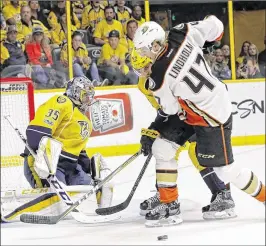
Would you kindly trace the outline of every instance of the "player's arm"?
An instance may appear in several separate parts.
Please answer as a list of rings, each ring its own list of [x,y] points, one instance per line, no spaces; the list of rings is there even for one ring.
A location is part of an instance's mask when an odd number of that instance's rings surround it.
[[[36,112],[35,117],[30,123],[30,124],[27,128],[26,133],[27,137],[27,141],[30,147],[35,151],[38,149],[39,143],[42,137],[45,136],[52,137],[52,135],[55,130],[68,113],[72,110],[72,103],[67,97],[63,96],[54,96],[46,102],[39,107]]]
[[[189,33],[201,48],[202,47],[204,46],[205,42],[209,42],[218,41],[222,39],[223,34],[224,30],[224,26],[222,22],[215,16],[213,15],[209,15],[211,16],[204,17],[206,18],[202,21],[188,23],[189,27],[191,30]]]

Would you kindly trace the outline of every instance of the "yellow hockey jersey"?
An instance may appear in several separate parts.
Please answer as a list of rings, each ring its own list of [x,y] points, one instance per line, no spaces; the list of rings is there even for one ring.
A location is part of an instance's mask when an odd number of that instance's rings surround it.
[[[63,146],[62,149],[61,156],[68,159],[73,162],[77,161],[81,151],[85,149],[88,140],[92,130],[92,124],[90,120],[77,108],[67,96],[61,95],[55,95],[39,107],[36,112],[35,117],[30,123],[27,129],[27,140],[31,147],[36,150],[38,143],[34,143],[35,139],[41,139],[36,134],[50,136],[55,139],[61,142]]]

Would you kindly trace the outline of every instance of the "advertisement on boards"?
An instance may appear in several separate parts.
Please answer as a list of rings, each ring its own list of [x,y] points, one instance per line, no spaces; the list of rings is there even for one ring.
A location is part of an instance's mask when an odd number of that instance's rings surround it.
[[[92,105],[89,112],[87,113],[87,117],[92,121],[93,130],[90,136],[97,136],[118,133],[130,131],[133,127],[133,117],[131,105],[130,97],[128,93],[112,93],[114,94],[109,94],[97,96],[94,98],[98,101]]]

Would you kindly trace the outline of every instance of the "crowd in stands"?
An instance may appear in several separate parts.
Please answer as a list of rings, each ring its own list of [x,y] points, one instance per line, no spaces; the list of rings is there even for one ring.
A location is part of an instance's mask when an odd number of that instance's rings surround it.
[[[1,23],[1,77],[31,77],[35,83],[36,88],[53,88],[64,87],[64,83],[68,78],[69,65],[68,60],[67,27],[66,2],[61,0],[48,2],[46,1],[33,1],[3,0],[1,3]],[[125,0],[116,0],[114,5],[108,5],[108,1],[93,0],[91,1],[71,1],[71,30],[73,66],[73,70],[74,76],[86,75],[94,82],[96,86],[107,85],[124,85],[137,84],[138,79],[131,66],[129,56],[133,47],[133,39],[135,32],[139,25],[145,22],[142,11],[142,7],[138,5],[130,6],[125,6]]]
[[[1,52],[0,71],[2,77],[31,77],[35,84],[36,88],[59,88],[64,87],[64,83],[68,78],[68,56],[67,29],[66,2],[62,0],[52,1],[36,1],[1,0],[0,10],[1,40]],[[138,79],[131,66],[129,57],[133,46],[133,40],[136,29],[144,22],[142,6],[138,5],[131,6],[127,5],[125,0],[118,0],[111,4],[104,0],[97,0],[87,1],[71,1],[71,29],[73,65],[74,76],[86,75],[94,82],[95,86],[110,85],[126,85],[137,84]],[[265,77],[266,51],[259,52],[255,44],[245,41],[236,62],[237,78],[258,78]],[[216,43],[204,52],[213,74],[220,79],[231,79],[230,47],[226,44]]]

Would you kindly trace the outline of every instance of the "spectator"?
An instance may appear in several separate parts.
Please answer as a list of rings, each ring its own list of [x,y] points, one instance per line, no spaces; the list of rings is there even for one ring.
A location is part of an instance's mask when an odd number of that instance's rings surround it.
[[[62,46],[66,43],[67,39],[67,25],[66,12],[59,17],[60,18],[59,23],[53,31],[51,31],[51,35],[52,43],[57,45]],[[77,26],[71,25],[71,29],[72,33],[77,30],[76,27]]]
[[[117,0],[117,5],[115,6],[116,18],[119,22],[120,21],[123,27],[124,33],[126,33],[127,23],[127,22],[131,17],[132,10],[129,8],[125,6],[125,0]]]
[[[261,53],[260,51],[259,57],[258,57],[261,74],[264,76],[262,77],[265,77],[266,63],[266,47]],[[264,41],[265,47],[266,45],[266,36],[265,34]]]
[[[224,62],[224,57],[223,53],[221,49],[217,49],[215,52],[215,57],[216,57],[215,61],[212,65],[211,71],[212,69],[212,74],[217,77],[217,78],[223,80],[232,78],[231,77],[231,72],[228,66]]]
[[[65,5],[66,5],[64,0],[58,0],[56,4],[53,8],[49,14],[47,19],[51,29],[55,29],[58,24],[59,18],[61,15],[65,13]],[[80,22],[78,18],[75,13],[74,14],[72,10],[71,12],[72,13],[71,18],[72,25],[75,25],[78,30],[81,26]]]
[[[32,19],[37,20],[38,20],[47,28],[49,28],[49,23],[48,25],[47,17],[46,17],[41,9],[40,5],[38,0],[32,0],[34,1],[29,1],[28,4],[31,10],[31,13]]]
[[[138,22],[138,26],[139,26],[145,22],[145,20],[142,16],[142,10],[140,6],[141,5],[134,5],[133,7],[132,14],[132,18],[130,19],[134,19]]]
[[[104,11],[105,10],[101,7],[100,2],[99,0],[93,0],[95,1],[91,1],[91,5],[86,6],[82,14],[81,28],[84,29],[88,29],[92,34],[95,29],[96,25],[105,18]]]
[[[6,28],[7,26],[4,18],[2,14],[0,14],[0,29],[1,27],[0,32],[0,42],[5,39],[6,39]]]
[[[224,57],[224,62],[229,68],[231,71],[231,66],[230,53],[230,49],[228,45],[223,45],[221,49],[223,53]]]
[[[245,41],[242,45],[240,54],[239,55],[237,59],[236,58],[237,68],[240,66],[242,66],[243,68],[244,63],[244,59],[246,62],[248,55],[248,50],[251,43],[249,41]]]
[[[138,27],[138,22],[135,20],[129,20],[127,23],[126,39],[127,43],[126,41],[126,47],[128,51],[129,54],[131,54],[132,50],[134,47],[133,39],[135,34]]]
[[[108,43],[109,32],[113,30],[117,30],[119,32],[121,40],[124,39],[124,34],[122,25],[119,21],[115,20],[114,21],[115,13],[114,8],[111,6],[107,6],[104,11],[105,15],[105,19],[99,22],[97,25],[93,35],[95,44],[98,45],[103,45],[106,43]]]
[[[5,41],[3,41],[3,45],[6,49],[3,51],[8,53],[3,54],[5,58],[1,61],[3,72],[2,70],[1,76],[4,77],[13,77],[19,75],[17,74],[22,74],[22,76],[26,77],[31,77],[31,71],[30,67],[26,66],[27,65],[26,60],[26,58],[24,54],[24,46],[18,41],[17,40],[17,30],[15,25],[10,25],[8,28],[7,33],[7,37]],[[2,49],[1,51],[1,57],[2,55]]]
[[[47,41],[48,40],[45,36],[42,26],[37,26],[33,27],[32,35],[27,41],[25,47],[29,62],[33,69],[33,79],[36,83],[40,85],[41,88],[46,88],[51,86],[49,84],[50,80],[50,76],[52,61],[51,49]]]
[[[81,19],[82,14],[84,7],[85,9],[85,3],[84,5],[83,1],[72,1],[72,5],[73,13],[75,13],[79,20],[80,19]]]
[[[127,51],[123,45],[119,43],[119,39],[120,33],[116,30],[112,30],[109,34],[108,43],[104,44],[102,48],[101,56],[98,62],[101,75],[106,78],[110,81],[109,85],[130,84],[137,84],[138,79],[136,74],[132,71],[130,71],[128,66],[125,63],[125,58]]]
[[[99,82],[101,80],[100,79],[97,66],[88,55],[88,53],[87,49],[85,45],[82,41],[83,35],[80,31],[75,31],[72,35],[72,50],[73,64],[73,68],[74,76],[80,76],[87,75],[88,71],[90,72],[90,77],[91,75],[92,80]],[[60,59],[67,71],[68,69],[68,59],[67,44],[65,44],[62,49],[60,56]]]
[[[51,38],[50,32],[48,30],[43,24],[41,21],[37,20],[34,19],[31,14],[31,10],[29,6],[25,6],[21,7],[21,23],[22,23],[21,27],[18,27],[18,40],[23,43],[24,42],[31,36],[32,32],[34,27],[39,26],[41,26],[46,38],[47,38],[47,42],[49,43]]]
[[[257,48],[255,44],[250,44],[249,49],[249,56],[247,60],[247,77],[250,78],[261,78],[262,76],[260,72],[258,60],[258,55],[259,53]]]
[[[20,22],[21,17],[20,16],[20,12],[21,6],[20,8],[19,0],[11,0],[9,4],[6,5],[3,9],[3,15],[8,25],[16,25],[17,22]]]

